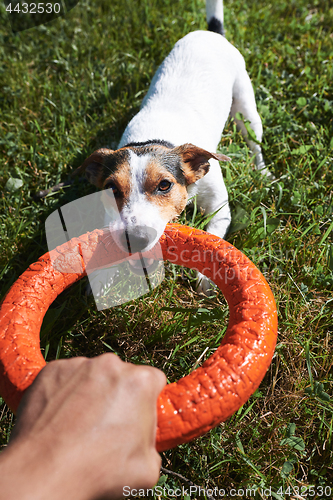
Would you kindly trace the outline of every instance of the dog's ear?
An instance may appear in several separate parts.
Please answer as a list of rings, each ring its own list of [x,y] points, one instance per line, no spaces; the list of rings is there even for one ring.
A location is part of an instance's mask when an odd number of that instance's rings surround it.
[[[212,158],[221,161],[230,161],[230,158],[222,154],[212,153],[188,143],[181,146],[174,148],[173,152],[179,155],[182,161],[182,168],[186,181],[187,185],[194,183],[208,173],[210,165],[208,160]]]
[[[85,172],[86,177],[88,181],[99,188],[102,188],[103,184],[103,179],[106,177],[105,172],[110,170],[107,167],[110,156],[115,152],[111,149],[105,148],[101,148],[92,153],[74,173],[77,174],[81,174]]]

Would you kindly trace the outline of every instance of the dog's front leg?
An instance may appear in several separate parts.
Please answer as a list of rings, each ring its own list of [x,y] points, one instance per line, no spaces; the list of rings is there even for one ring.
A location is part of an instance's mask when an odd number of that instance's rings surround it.
[[[221,170],[219,164],[216,160],[210,160],[211,167],[209,173],[200,181],[201,183],[197,197],[197,203],[200,208],[204,210],[206,215],[215,214],[204,229],[208,232],[221,238],[225,237],[231,222],[231,215],[228,200],[228,194],[224,182]],[[209,297],[215,295],[215,285],[208,278],[197,270],[197,289],[198,293],[202,293]]]

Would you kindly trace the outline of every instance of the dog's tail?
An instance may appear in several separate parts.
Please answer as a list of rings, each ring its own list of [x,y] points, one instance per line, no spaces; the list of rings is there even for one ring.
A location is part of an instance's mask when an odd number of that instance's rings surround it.
[[[206,0],[206,13],[208,26],[208,30],[218,33],[224,36],[225,35],[223,21],[223,0]]]

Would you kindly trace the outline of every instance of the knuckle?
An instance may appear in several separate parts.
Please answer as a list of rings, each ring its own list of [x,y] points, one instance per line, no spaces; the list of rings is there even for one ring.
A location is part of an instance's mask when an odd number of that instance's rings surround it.
[[[114,354],[110,353],[106,353],[94,358],[88,359],[86,370],[87,373],[94,382],[106,386],[112,385],[116,383],[122,379],[125,364],[119,357]]]
[[[146,387],[151,385],[152,381],[152,375],[150,370],[149,367],[143,366],[135,366],[135,368],[131,370],[131,379],[132,377],[134,383],[139,387],[145,388]]]
[[[131,379],[137,390],[144,391],[151,391],[154,387],[159,389],[165,384],[166,380],[165,375],[159,370],[153,367],[140,365],[141,366],[134,366],[131,370]]]
[[[114,377],[118,378],[120,376],[125,364],[118,356],[112,353],[105,353],[95,358],[93,358],[93,362],[97,369],[106,375],[106,376],[114,378]]]

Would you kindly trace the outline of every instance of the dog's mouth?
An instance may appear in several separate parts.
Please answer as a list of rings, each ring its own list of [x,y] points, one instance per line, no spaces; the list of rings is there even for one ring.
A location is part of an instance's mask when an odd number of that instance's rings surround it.
[[[141,253],[139,253],[140,258],[136,259],[127,259],[131,272],[139,276],[145,276],[153,273],[158,268],[160,261],[152,258],[147,258],[143,257]]]

